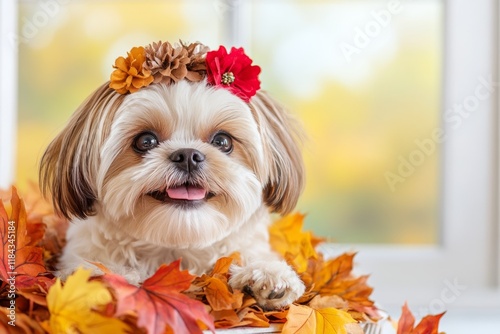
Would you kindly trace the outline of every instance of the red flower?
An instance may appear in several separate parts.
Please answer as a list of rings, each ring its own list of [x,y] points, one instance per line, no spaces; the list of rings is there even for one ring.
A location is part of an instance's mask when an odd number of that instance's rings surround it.
[[[227,89],[232,93],[239,97],[247,103],[252,98],[260,88],[260,83],[258,76],[261,71],[260,66],[251,65],[252,61],[244,52],[243,48],[232,48],[229,54],[224,46],[220,46],[218,51],[209,51],[206,56],[207,76],[207,80],[208,84],[221,87]]]

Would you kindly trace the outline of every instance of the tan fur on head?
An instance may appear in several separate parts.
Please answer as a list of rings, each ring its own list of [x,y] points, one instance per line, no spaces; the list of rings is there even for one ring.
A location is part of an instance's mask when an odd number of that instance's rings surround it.
[[[268,172],[269,178],[266,182],[263,195],[266,203],[273,211],[282,214],[286,214],[293,210],[303,189],[305,179],[304,174],[304,168],[300,145],[303,138],[303,132],[297,121],[275,100],[262,90],[251,100],[250,107],[258,124],[262,139],[264,143],[265,155],[265,160],[270,164]]]
[[[52,197],[53,204],[58,212],[68,218],[78,217],[83,218],[93,214],[95,201],[97,196],[95,186],[96,165],[99,160],[99,149],[109,132],[115,113],[124,97],[108,87],[110,83],[105,83],[86,99],[73,115],[64,129],[50,144],[42,157],[39,176],[41,189],[44,195]]]

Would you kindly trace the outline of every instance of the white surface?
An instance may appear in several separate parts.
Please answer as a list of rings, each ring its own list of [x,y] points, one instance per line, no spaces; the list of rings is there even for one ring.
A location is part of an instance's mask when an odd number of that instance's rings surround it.
[[[491,309],[476,310],[470,309],[463,309],[461,310],[453,310],[446,313],[441,319],[439,328],[439,332],[444,332],[448,334],[496,334],[500,333],[500,309],[493,310]],[[400,309],[392,312],[395,319],[399,318],[401,311]],[[395,334],[395,332],[389,328],[382,333],[385,334]],[[421,318],[417,318],[416,321],[419,322]]]
[[[444,315],[440,322],[439,331],[449,334],[471,334],[475,333],[488,334],[495,334],[500,333],[500,310],[485,310],[481,311],[473,310],[462,310],[458,311],[450,312]],[[217,333],[224,334],[239,334],[262,333],[280,333],[280,325],[274,325],[270,328],[239,328],[227,330],[218,330]],[[381,334],[395,334],[396,332],[394,328],[388,323],[386,323]],[[400,310],[394,312],[393,316],[397,319],[400,314]],[[421,319],[417,318],[417,324]]]
[[[485,310],[480,312],[461,312],[446,314],[442,319],[442,326],[440,326],[440,330],[450,334],[463,334],[478,333],[493,334],[500,333],[500,311],[497,312]]]
[[[217,333],[224,334],[250,334],[257,333],[281,333],[281,329],[282,325],[277,324],[273,324],[268,328],[244,328],[224,329],[220,329],[216,331]],[[205,333],[210,333],[209,331],[205,331]]]

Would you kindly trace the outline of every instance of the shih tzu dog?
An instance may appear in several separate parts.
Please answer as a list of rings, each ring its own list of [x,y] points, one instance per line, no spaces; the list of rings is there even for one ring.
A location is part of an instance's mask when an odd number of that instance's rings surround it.
[[[65,248],[59,262],[59,275],[64,278],[81,265],[99,272],[90,262],[100,262],[112,271],[122,275],[131,283],[138,284],[153,274],[160,265],[182,258],[182,267],[197,275],[208,272],[218,258],[240,252],[243,266],[232,265],[230,282],[231,287],[250,292],[264,309],[276,309],[289,305],[304,293],[304,285],[294,270],[270,248],[268,230],[271,212],[286,214],[293,209],[302,190],[304,170],[300,147],[301,130],[292,117],[266,93],[260,90],[259,70],[241,48],[232,48],[229,54],[223,46],[212,52],[199,43],[174,45],[159,42],[143,47],[134,47],[127,55],[116,60],[110,81],[98,88],[75,112],[67,125],[48,147],[41,161],[40,180],[43,193],[52,197],[56,210],[71,220]]]

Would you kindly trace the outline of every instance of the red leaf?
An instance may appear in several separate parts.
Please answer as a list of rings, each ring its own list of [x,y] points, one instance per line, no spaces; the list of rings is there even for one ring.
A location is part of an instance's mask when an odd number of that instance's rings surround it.
[[[204,305],[200,302],[192,299],[181,293],[183,291],[189,288],[191,283],[195,279],[188,272],[179,270],[180,260],[167,265],[162,265],[154,275],[146,280],[140,287],[130,285],[123,277],[112,274],[105,274],[104,279],[116,291],[117,305],[116,316],[129,314],[131,310],[136,312],[138,318],[137,325],[146,329],[148,333],[163,334],[168,327],[175,333],[203,333],[196,322],[199,320],[208,326],[210,330],[215,331],[213,320],[207,312]]]

